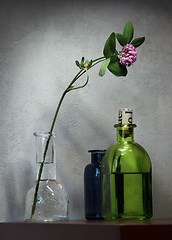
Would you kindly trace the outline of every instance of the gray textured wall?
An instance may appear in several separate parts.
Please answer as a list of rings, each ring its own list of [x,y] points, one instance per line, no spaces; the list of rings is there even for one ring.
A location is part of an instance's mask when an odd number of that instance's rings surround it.
[[[142,47],[138,48],[139,53],[137,62],[129,69],[129,73],[126,78],[117,78],[108,72],[102,79],[98,75],[100,65],[90,71],[90,81],[87,87],[78,91],[74,91],[68,94],[62,106],[55,128],[57,156],[57,179],[67,190],[70,201],[70,219],[84,219],[83,182],[83,174],[84,168],[90,161],[90,155],[86,150],[93,149],[105,149],[116,140],[116,133],[113,126],[117,121],[118,109],[122,107],[132,108],[134,112],[134,122],[138,126],[135,131],[135,140],[145,148],[151,157],[153,168],[154,217],[159,218],[172,217],[172,176],[171,172],[172,166],[172,130],[171,126],[172,112],[171,56],[172,36],[172,0],[148,0],[140,1],[136,0],[106,1],[46,0],[1,0],[0,15],[0,149],[0,221],[9,221],[22,220],[24,212],[24,201],[27,190],[35,180],[35,140],[32,134],[35,131],[48,131],[58,102],[62,93],[78,70],[74,62],[84,56],[88,59],[101,57],[104,43],[112,31],[122,32],[126,22],[131,20],[135,29],[135,37],[146,36],[146,41]],[[85,76],[80,81],[84,82]]]

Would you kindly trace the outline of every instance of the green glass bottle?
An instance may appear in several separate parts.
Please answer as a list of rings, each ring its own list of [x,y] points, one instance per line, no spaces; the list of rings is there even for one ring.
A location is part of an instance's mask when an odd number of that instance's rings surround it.
[[[152,209],[152,168],[150,159],[147,153],[143,147],[134,141],[134,129],[136,125],[132,123],[132,110],[125,108],[119,110],[119,119],[118,124],[114,125],[117,130],[117,141],[108,148],[102,160],[101,170],[102,182],[102,215],[105,220],[128,219],[135,219],[140,220],[149,219],[153,216]]]

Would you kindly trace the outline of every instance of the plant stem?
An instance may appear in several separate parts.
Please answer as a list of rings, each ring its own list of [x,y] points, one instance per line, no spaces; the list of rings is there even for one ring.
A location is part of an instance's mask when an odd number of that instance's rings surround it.
[[[86,84],[77,88],[73,88],[73,84],[87,71],[83,69],[81,69],[73,79],[66,89],[63,93],[58,104],[53,120],[50,130],[48,139],[46,143],[45,149],[44,151],[43,160],[41,163],[38,175],[38,177],[35,189],[34,197],[32,206],[31,217],[32,218],[35,212],[36,207],[36,203],[38,200],[37,198],[38,194],[39,186],[43,169],[44,164],[47,151],[54,127],[57,117],[59,111],[64,98],[67,93],[72,90],[84,87],[87,83],[88,82],[88,78]],[[104,61],[105,58],[103,56],[92,61],[92,64],[94,61],[94,63],[88,70],[90,69],[97,64],[103,61]]]
[[[92,61],[93,64],[93,62],[97,62],[96,65],[100,59],[102,61],[106,59],[105,57],[101,57],[99,58],[98,58]]]

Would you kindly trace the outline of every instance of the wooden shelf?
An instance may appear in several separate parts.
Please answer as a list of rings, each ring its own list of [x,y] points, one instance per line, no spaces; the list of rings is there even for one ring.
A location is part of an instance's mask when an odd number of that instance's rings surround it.
[[[136,221],[132,220],[124,221],[88,221],[84,220],[78,221],[61,221],[54,223],[37,223],[15,222],[0,222],[0,240],[52,240],[50,239],[57,240],[131,240],[172,240],[172,219],[153,219],[148,221]]]

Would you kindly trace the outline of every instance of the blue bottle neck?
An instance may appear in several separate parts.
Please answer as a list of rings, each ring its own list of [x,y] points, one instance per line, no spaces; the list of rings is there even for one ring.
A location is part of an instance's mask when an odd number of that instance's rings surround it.
[[[91,163],[101,163],[101,161],[104,155],[106,150],[89,150],[88,152],[92,153],[91,154]]]

